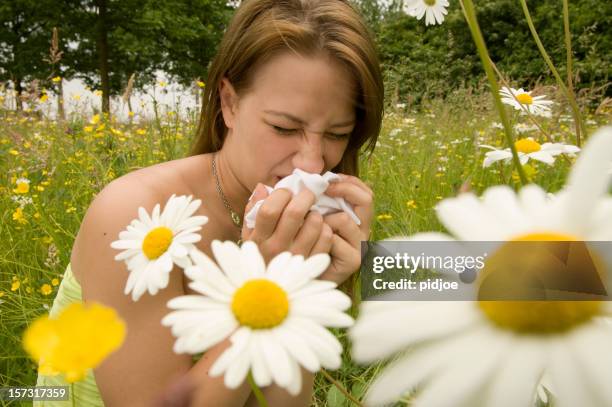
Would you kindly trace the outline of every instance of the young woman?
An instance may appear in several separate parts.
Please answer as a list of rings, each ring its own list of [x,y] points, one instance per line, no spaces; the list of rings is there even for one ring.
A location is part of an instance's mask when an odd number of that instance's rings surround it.
[[[109,245],[135,216],[140,205],[150,212],[156,203],[164,203],[172,194],[193,196],[203,201],[196,215],[206,215],[210,221],[203,227],[197,247],[211,257],[211,240],[254,240],[267,260],[285,250],[306,256],[324,252],[331,255],[331,264],[322,277],[343,284],[360,266],[360,240],[367,240],[373,209],[371,189],[357,178],[358,152],[374,146],[382,120],[383,86],[375,49],[368,29],[349,2],[337,0],[247,0],[239,7],[227,30],[209,72],[204,105],[192,154],[188,157],[155,165],[126,174],[106,186],[96,197],[87,211],[74,244],[70,263],[52,312],[57,312],[70,301],[98,301],[114,308],[128,324],[125,344],[74,388],[77,405],[150,406],[176,378],[186,374],[198,383],[191,400],[197,406],[240,406],[256,404],[247,383],[234,390],[226,389],[221,378],[209,378],[207,371],[228,344],[227,340],[208,351],[196,364],[189,355],[176,355],[172,350],[174,340],[169,329],[159,323],[169,311],[166,304],[169,299],[192,292],[181,271],[171,271],[169,285],[154,296],[145,294],[136,302],[122,293],[128,276],[124,263],[113,260],[118,252]],[[283,188],[268,194],[263,185],[271,186],[297,168],[320,175],[328,171],[344,174],[341,181],[329,187],[326,194],[345,198],[362,222],[359,226],[343,212],[323,216],[310,210],[315,197],[308,189],[295,196]],[[262,389],[270,405],[309,405],[313,376],[303,370],[303,391],[295,398],[275,385]],[[240,224],[245,214],[260,198],[265,200],[259,211],[254,230]],[[40,376],[38,385],[58,385],[60,378]]]

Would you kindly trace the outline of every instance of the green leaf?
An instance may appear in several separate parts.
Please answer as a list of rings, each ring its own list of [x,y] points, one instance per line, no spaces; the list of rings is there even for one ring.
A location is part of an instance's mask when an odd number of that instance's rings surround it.
[[[350,402],[345,396],[335,385],[331,385],[327,393],[326,400],[326,406],[331,407],[348,407],[350,404]]]

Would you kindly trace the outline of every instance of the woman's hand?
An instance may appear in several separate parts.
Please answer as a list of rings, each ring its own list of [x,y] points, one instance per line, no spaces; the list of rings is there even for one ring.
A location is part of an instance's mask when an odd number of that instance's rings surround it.
[[[340,212],[324,216],[324,223],[330,226],[333,232],[332,244],[330,253],[331,257],[331,263],[327,270],[319,278],[330,280],[340,284],[346,280],[349,276],[358,270],[361,264],[361,242],[369,239],[371,221],[373,214],[373,191],[357,177],[340,174],[342,178],[340,181],[331,183],[325,193],[331,197],[343,197],[346,202],[351,204],[362,224],[358,225],[344,212]]]
[[[295,196],[288,189],[276,189],[270,195],[262,184],[258,184],[251,199],[244,210],[246,215],[258,200],[265,199],[256,216],[256,224],[254,229],[250,229],[243,225],[241,240],[252,240],[257,244],[266,262],[281,252],[286,251],[308,257],[317,253],[329,253],[332,247],[333,232],[331,226],[325,223],[322,216],[316,211],[308,212],[315,201],[315,196],[310,190],[305,189]]]

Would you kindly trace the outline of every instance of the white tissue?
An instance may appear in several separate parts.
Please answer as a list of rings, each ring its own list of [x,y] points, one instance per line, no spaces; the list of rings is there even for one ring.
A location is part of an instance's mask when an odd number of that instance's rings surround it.
[[[280,180],[273,188],[266,185],[265,186],[269,193],[276,189],[283,188],[290,190],[295,197],[303,188],[307,188],[315,194],[316,199],[314,204],[310,209],[318,212],[323,215],[341,211],[346,212],[359,226],[361,222],[350,205],[342,197],[331,197],[323,194],[331,182],[341,180],[338,175],[329,171],[323,175],[308,173],[296,168],[292,174]],[[255,222],[258,211],[264,200],[258,200],[253,207],[246,215],[245,220],[247,227],[251,229],[255,227]]]

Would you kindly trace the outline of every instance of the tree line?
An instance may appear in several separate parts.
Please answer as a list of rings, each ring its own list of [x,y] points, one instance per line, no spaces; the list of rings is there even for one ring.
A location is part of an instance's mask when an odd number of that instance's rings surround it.
[[[153,71],[162,70],[180,84],[187,85],[206,77],[207,68],[237,3],[220,0],[8,0],[0,2],[0,82],[11,82],[19,97],[34,79],[45,87],[52,88],[52,77],[81,78],[89,87],[102,90],[102,110],[108,113],[110,96],[121,94],[132,75],[136,74],[131,87],[138,89],[154,80]],[[408,100],[417,103],[424,97],[443,97],[455,88],[475,85],[482,79],[482,70],[458,2],[452,1],[444,24],[428,27],[402,11],[403,0],[352,0],[368,22],[377,41],[389,100]],[[550,75],[532,39],[518,0],[479,0],[476,5],[480,24],[494,62],[516,85],[529,86],[536,82],[546,82]],[[570,1],[571,36],[577,89],[597,87],[610,97],[609,84],[612,42],[612,3],[595,0]],[[558,0],[529,0],[529,5],[536,26],[544,44],[560,71],[564,71],[566,58],[563,37],[562,2]],[[55,49],[51,40],[54,27],[58,29]]]

